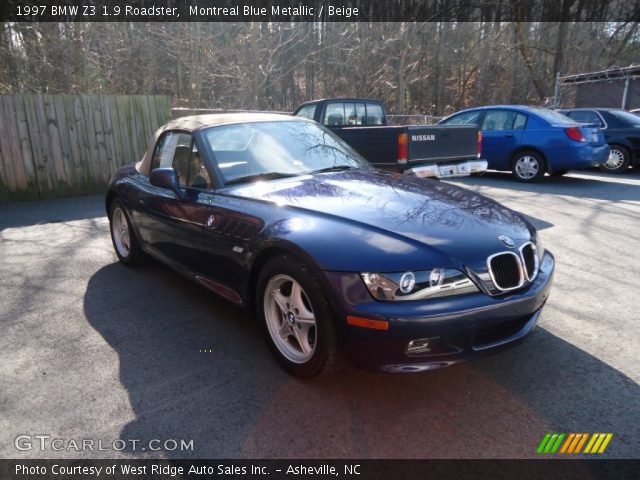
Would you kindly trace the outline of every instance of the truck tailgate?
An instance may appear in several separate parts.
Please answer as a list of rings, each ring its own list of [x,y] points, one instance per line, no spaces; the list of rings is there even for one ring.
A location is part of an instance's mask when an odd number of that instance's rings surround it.
[[[409,141],[408,162],[413,163],[428,160],[432,162],[451,161],[474,158],[477,154],[478,127],[474,125],[449,125],[443,126],[436,125],[432,126],[408,126]]]

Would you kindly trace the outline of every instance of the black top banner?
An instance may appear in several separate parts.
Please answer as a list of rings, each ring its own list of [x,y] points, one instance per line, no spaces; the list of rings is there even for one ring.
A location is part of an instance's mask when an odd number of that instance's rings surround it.
[[[103,22],[109,21],[124,22],[408,22],[480,22],[484,21],[555,22],[624,22],[640,20],[640,0],[397,0],[165,0],[55,0],[46,2],[41,0],[3,0],[0,10],[1,21],[22,22]]]

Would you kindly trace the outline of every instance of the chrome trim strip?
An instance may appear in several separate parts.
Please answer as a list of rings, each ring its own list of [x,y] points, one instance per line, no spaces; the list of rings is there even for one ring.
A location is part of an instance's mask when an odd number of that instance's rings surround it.
[[[538,274],[539,266],[539,257],[536,245],[532,242],[527,242],[519,247],[520,258],[522,262],[523,270],[526,278],[528,282],[533,282]],[[534,260],[534,273],[530,278],[526,266],[526,262],[524,258],[523,250],[527,245],[531,245],[533,250]]]
[[[518,289],[524,285],[526,276],[520,256],[515,253],[511,251],[502,251],[492,255],[487,258],[487,268],[490,275],[492,281],[496,288],[502,292],[506,292]],[[508,254],[515,257],[518,268],[519,277],[519,281],[518,285],[513,287],[507,288],[503,288],[497,283],[491,267],[491,260],[496,257],[504,254]]]

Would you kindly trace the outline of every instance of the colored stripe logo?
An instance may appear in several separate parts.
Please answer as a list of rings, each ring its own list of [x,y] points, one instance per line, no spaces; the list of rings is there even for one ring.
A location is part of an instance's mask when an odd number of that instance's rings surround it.
[[[537,449],[538,454],[600,454],[604,453],[613,436],[613,433],[571,433],[567,434],[563,433],[547,433],[542,440]]]

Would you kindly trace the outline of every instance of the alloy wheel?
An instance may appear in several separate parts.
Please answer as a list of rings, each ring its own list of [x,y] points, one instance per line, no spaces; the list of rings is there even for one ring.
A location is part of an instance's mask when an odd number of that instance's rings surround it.
[[[275,345],[282,355],[292,362],[300,364],[309,361],[314,354],[316,347],[316,319],[308,297],[298,282],[288,275],[281,274],[273,276],[265,288],[263,307],[268,331]]]
[[[120,256],[127,257],[131,250],[130,236],[128,223],[124,212],[121,207],[116,207],[113,211],[111,222],[111,226],[114,242]]]

